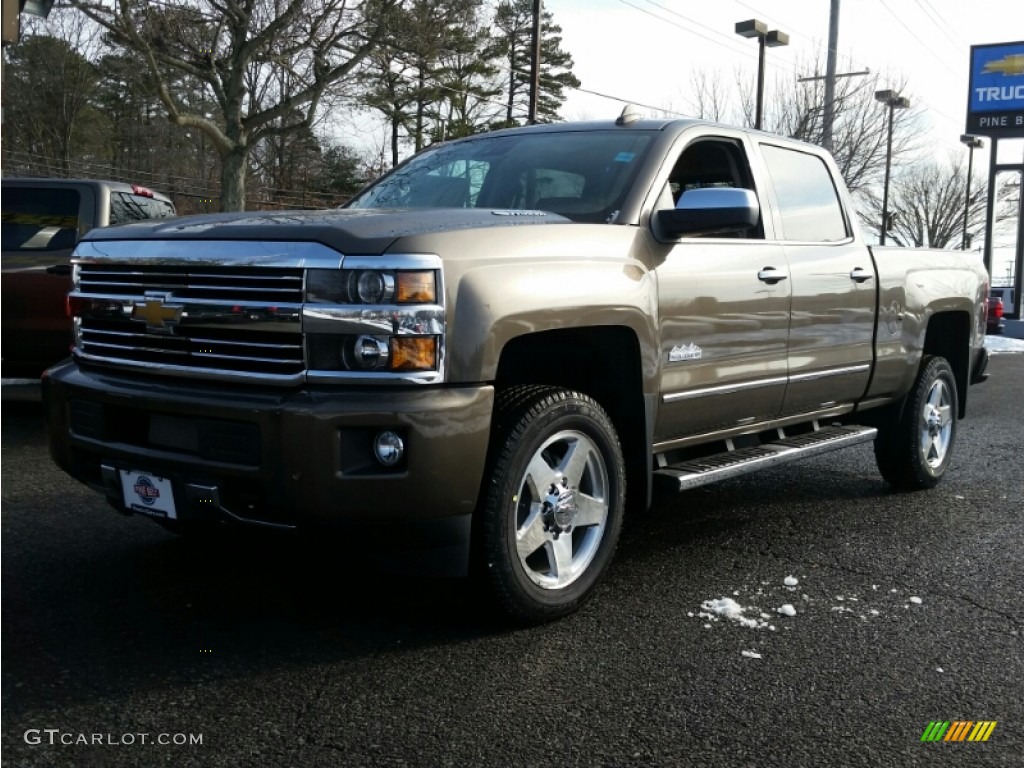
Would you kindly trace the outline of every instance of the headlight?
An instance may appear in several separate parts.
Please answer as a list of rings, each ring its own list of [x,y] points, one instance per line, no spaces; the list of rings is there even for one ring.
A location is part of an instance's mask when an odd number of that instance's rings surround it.
[[[348,281],[349,287],[348,291],[350,298],[357,298],[359,303],[370,304],[390,303],[394,295],[394,276],[389,273],[371,270],[358,271],[350,271]]]
[[[311,269],[307,271],[306,301],[314,303],[371,305],[380,304],[412,304],[435,303],[437,299],[437,280],[435,270],[386,270],[364,269],[336,270]]]

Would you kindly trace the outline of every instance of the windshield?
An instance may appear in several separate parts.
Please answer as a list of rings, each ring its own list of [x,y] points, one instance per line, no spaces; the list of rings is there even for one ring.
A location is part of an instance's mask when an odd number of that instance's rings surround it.
[[[628,190],[651,140],[651,134],[634,131],[613,130],[529,133],[482,137],[440,146],[419,154],[349,202],[348,208],[477,208],[551,211],[577,221],[604,222],[612,219]]]

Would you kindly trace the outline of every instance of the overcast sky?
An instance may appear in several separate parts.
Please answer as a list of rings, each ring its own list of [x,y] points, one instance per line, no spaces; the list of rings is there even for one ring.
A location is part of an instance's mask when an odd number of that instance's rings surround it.
[[[571,53],[583,88],[687,114],[691,72],[700,69],[720,71],[724,80],[731,83],[735,72],[748,72],[752,83],[757,76],[757,43],[734,34],[735,22],[756,18],[790,35],[790,46],[767,49],[766,92],[777,78],[793,79],[815,73],[805,70],[817,55],[823,64],[827,43],[831,0],[542,0],[563,30],[563,47]],[[841,0],[838,54],[838,72],[869,70],[907,81],[906,93],[922,111],[935,147],[961,148],[958,137],[964,132],[970,45],[1024,41],[1024,3],[1019,0]],[[562,111],[565,119],[612,117],[622,110],[620,103],[579,91],[571,93]],[[1020,146],[1005,148],[1017,155],[1011,160],[1020,161]]]

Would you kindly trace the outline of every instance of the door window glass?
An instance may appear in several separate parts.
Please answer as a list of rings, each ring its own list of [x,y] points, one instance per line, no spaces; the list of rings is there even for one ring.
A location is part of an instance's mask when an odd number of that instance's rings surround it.
[[[782,221],[783,239],[792,241],[831,242],[845,239],[849,236],[838,195],[830,173],[824,161],[816,155],[769,145],[760,145],[777,198]]]

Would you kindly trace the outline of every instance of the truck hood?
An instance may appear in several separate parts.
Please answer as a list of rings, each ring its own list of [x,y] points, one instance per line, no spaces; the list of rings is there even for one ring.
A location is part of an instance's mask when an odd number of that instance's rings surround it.
[[[445,231],[568,223],[568,219],[548,212],[538,211],[475,209],[368,209],[280,212],[250,212],[201,215],[143,222],[92,230],[82,239],[90,241],[131,240],[241,240],[306,241],[318,242],[345,254],[367,254],[383,253],[399,238]]]

